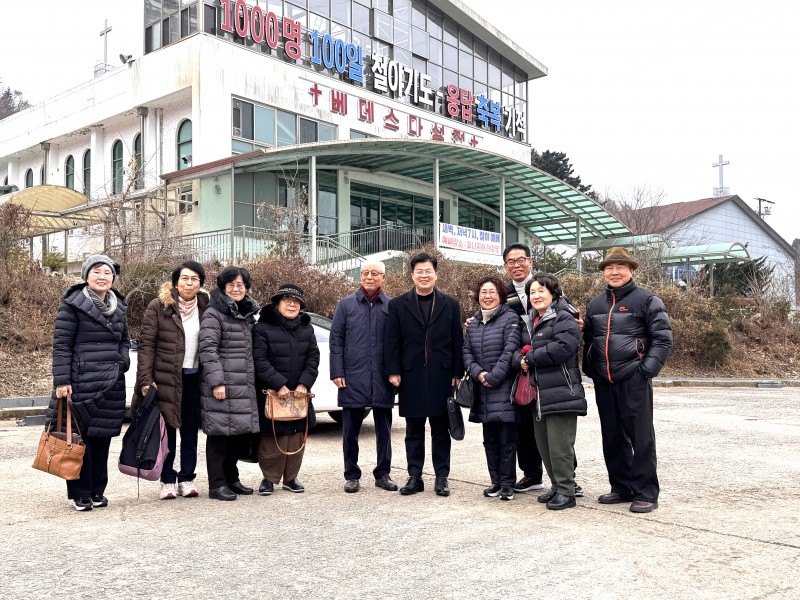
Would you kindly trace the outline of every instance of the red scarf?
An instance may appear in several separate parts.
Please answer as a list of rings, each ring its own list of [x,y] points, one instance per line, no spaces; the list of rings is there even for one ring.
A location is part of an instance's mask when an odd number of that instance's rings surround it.
[[[379,287],[371,296],[366,289],[362,286],[361,285],[360,288],[362,292],[367,298],[370,303],[373,303],[381,293],[383,288]]]

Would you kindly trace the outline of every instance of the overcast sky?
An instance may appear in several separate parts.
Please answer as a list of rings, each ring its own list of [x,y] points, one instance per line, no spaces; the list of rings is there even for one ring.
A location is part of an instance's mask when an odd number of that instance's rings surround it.
[[[582,180],[604,195],[630,195],[635,188],[648,188],[653,195],[663,194],[667,203],[711,197],[720,171],[711,167],[721,153],[730,164],[724,168],[724,185],[753,207],[757,196],[775,202],[767,222],[789,241],[800,237],[800,195],[790,182],[800,163],[800,104],[797,91],[800,54],[800,3],[783,0],[673,0],[666,2],[571,0],[463,0],[547,67],[550,75],[532,82],[528,110],[529,138],[535,149],[565,151]],[[34,103],[91,78],[93,65],[103,59],[103,43],[99,33],[107,16],[112,29],[108,47],[109,63],[117,64],[119,54],[141,51],[141,25],[130,21],[130,0],[40,0],[36,2],[0,1],[0,21],[3,25],[0,77],[4,85],[20,90]]]

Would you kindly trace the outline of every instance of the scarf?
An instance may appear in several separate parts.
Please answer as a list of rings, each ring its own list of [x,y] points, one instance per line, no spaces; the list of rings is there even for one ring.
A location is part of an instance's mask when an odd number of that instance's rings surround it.
[[[196,295],[193,301],[184,301],[178,294],[178,304],[179,312],[183,321],[185,321],[191,318],[197,308],[198,302],[197,296]]]
[[[499,306],[492,309],[487,310],[485,309],[481,309],[482,317],[482,321],[483,323],[487,323],[496,312],[499,308]]]
[[[371,304],[372,303],[373,303],[381,293],[383,288],[379,287],[371,296],[367,291],[362,285],[360,288],[362,292]]]
[[[82,290],[84,296],[91,300],[95,307],[107,318],[114,314],[117,308],[117,298],[115,293],[111,289],[106,293],[105,300],[101,300],[99,296],[86,285]]]

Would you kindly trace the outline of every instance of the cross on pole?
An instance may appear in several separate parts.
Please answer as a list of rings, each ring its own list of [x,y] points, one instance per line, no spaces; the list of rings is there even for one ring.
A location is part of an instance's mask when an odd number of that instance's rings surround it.
[[[712,168],[719,168],[719,188],[722,189],[723,187],[723,167],[730,164],[728,160],[723,162],[723,155],[719,155],[719,161],[712,164]]]
[[[104,21],[104,29],[100,33],[100,37],[104,37],[104,57],[103,64],[106,65],[108,64],[107,55],[107,45],[108,33],[112,31],[112,27],[108,27],[107,18]]]

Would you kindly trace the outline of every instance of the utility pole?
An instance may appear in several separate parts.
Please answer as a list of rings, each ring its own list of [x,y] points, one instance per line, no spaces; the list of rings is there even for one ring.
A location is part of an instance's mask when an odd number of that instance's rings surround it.
[[[771,213],[771,207],[766,205],[773,205],[776,203],[759,197],[754,198],[758,203],[758,215],[763,221],[767,215],[768,217]],[[765,205],[762,209],[762,204]]]

